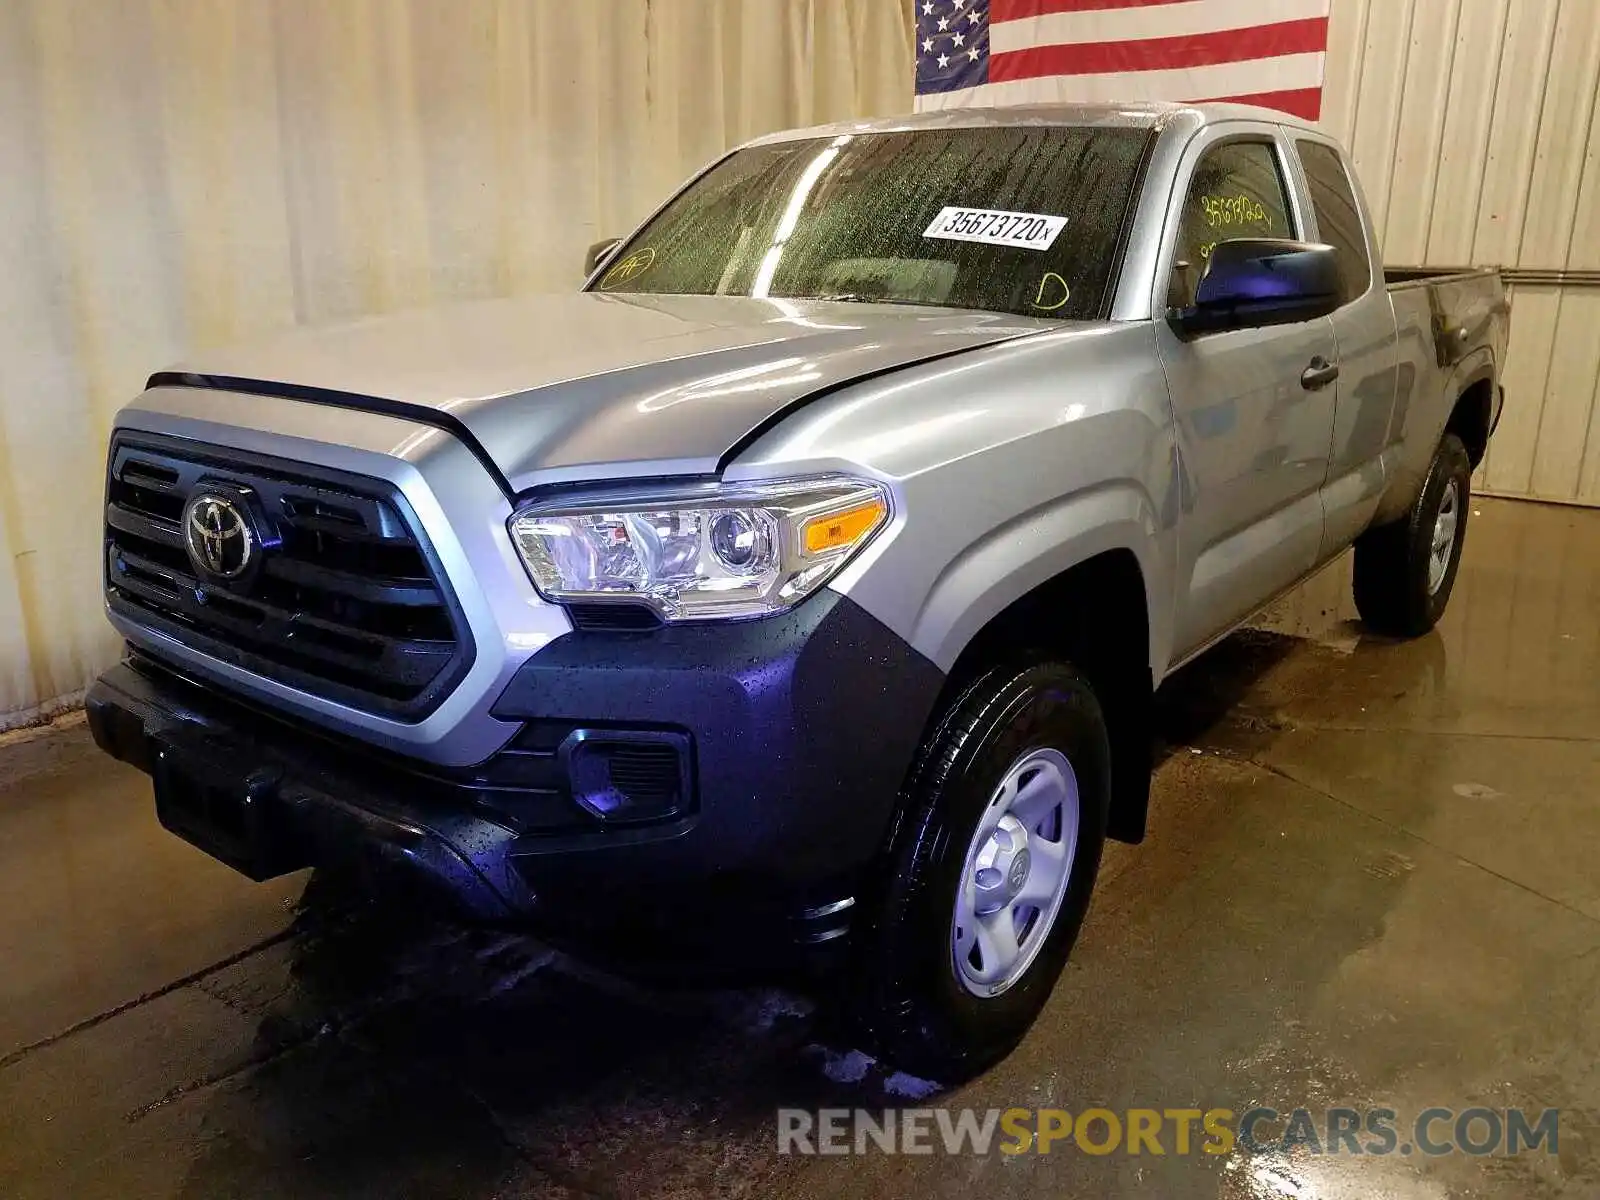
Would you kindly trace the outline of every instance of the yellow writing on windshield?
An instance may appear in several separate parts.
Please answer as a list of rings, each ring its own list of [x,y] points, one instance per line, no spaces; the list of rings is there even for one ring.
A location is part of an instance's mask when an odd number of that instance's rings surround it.
[[[1055,311],[1065,306],[1071,298],[1071,292],[1066,280],[1056,272],[1047,272],[1040,281],[1033,306],[1043,311]]]
[[[654,247],[647,247],[632,253],[610,269],[602,278],[599,285],[602,290],[610,290],[628,282],[647,271],[655,262],[657,256]]]
[[[1199,198],[1208,223],[1212,227],[1255,225],[1270,223],[1267,211],[1260,203],[1247,196],[1241,194],[1228,196],[1203,195]]]

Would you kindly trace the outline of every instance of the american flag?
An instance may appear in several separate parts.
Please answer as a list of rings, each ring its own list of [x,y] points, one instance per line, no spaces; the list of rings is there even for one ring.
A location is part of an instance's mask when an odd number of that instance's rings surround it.
[[[916,20],[916,106],[919,111],[974,105],[1154,100],[1190,101],[1223,100],[1264,105],[1314,120],[1319,117],[1330,0],[914,0]]]

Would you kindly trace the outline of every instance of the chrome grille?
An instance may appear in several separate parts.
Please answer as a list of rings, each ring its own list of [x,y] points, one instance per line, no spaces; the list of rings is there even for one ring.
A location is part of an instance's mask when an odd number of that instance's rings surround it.
[[[430,707],[465,673],[471,644],[446,581],[399,493],[385,482],[193,444],[122,436],[111,447],[106,513],[106,588],[111,609],[141,625],[167,634],[210,656],[305,691],[372,711],[415,716]],[[260,567],[238,581],[212,581],[196,571],[185,548],[181,519],[188,497],[199,489],[220,486],[250,497],[263,525]]]

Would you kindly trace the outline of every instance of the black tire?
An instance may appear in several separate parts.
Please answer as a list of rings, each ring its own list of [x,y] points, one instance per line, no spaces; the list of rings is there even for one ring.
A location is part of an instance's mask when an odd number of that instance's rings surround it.
[[[888,854],[883,892],[870,905],[857,947],[854,1006],[858,1027],[885,1062],[919,1077],[952,1084],[969,1079],[1005,1057],[1025,1035],[1052,992],[1087,911],[1103,848],[1110,793],[1110,745],[1101,707],[1087,679],[1069,664],[1046,663],[992,670],[963,690],[935,719],[908,783],[901,814]],[[978,822],[1007,771],[1030,751],[1054,748],[1067,758],[1077,779],[1080,809],[1077,841],[1065,894],[1053,925],[1023,974],[1001,994],[979,998],[957,976],[951,938],[956,892]]]
[[[1456,435],[1447,433],[1439,444],[1418,497],[1405,517],[1368,531],[1356,542],[1354,566],[1354,601],[1365,624],[1378,633],[1401,638],[1418,637],[1432,630],[1446,608],[1459,567],[1470,511],[1472,465],[1466,447]],[[1429,568],[1435,527],[1443,500],[1453,482],[1458,516],[1449,563],[1437,588],[1430,588]]]

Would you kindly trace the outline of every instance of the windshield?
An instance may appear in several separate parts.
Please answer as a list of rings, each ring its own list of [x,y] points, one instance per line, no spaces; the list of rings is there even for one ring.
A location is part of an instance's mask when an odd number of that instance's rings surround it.
[[[839,136],[754,147],[733,153],[692,184],[614,255],[592,287],[605,292],[839,299],[941,306],[1077,319],[1099,317],[1115,270],[1123,219],[1133,202],[1149,131],[1137,128],[991,127]]]

